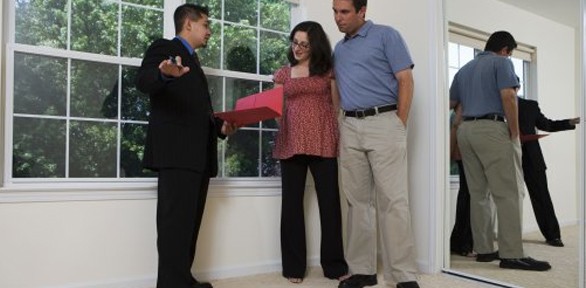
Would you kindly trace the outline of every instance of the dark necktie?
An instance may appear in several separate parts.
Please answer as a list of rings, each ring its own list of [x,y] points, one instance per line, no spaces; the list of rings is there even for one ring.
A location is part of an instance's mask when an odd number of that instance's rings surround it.
[[[201,67],[201,64],[197,53],[194,50],[194,54],[193,52],[192,56],[194,60],[197,65],[197,66]]]
[[[192,55],[194,61],[200,70],[202,75],[203,75],[203,79],[204,87],[203,87],[209,94],[207,79],[208,78],[204,75],[198,55],[195,51],[194,52]],[[211,113],[210,116],[211,116],[211,120],[214,121],[213,110],[212,105],[211,98],[208,97],[208,100]]]

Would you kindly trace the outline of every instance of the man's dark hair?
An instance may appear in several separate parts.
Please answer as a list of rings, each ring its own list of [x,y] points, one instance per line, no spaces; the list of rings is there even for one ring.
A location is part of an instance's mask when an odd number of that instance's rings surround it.
[[[517,46],[516,42],[512,35],[508,32],[504,31],[497,31],[492,34],[489,38],[487,42],[484,50],[493,52],[497,53],[506,47],[508,53],[512,52]]]
[[[188,19],[195,21],[199,20],[203,15],[209,16],[209,11],[207,7],[193,4],[185,4],[178,6],[174,13],[174,17],[175,31],[177,35],[182,31],[185,20]]]
[[[306,21],[298,24],[294,27],[290,34],[289,40],[293,42],[295,34],[297,31],[306,32],[308,37],[310,54],[309,73],[311,76],[316,75],[322,75],[330,71],[333,65],[332,62],[332,49],[330,43],[326,34],[322,27],[319,23],[312,21]],[[287,56],[292,66],[296,65],[298,62],[295,58],[293,52],[293,47],[290,46]]]
[[[367,0],[352,0],[354,8],[357,13],[362,7],[366,7],[367,5]]]

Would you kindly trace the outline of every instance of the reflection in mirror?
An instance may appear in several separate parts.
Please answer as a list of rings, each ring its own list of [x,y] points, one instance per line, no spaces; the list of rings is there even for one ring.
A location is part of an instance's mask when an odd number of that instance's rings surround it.
[[[550,1],[544,0],[446,0],[446,15],[449,30],[448,45],[449,86],[458,69],[474,57],[476,53],[483,50],[488,35],[499,30],[505,30],[511,33],[520,45],[511,58],[521,83],[520,97],[539,101],[541,112],[551,119],[565,119],[579,116],[580,75],[580,13],[580,0]],[[499,268],[499,261],[480,262],[458,249],[451,254],[446,265],[453,274],[468,276],[499,284],[505,287],[579,287],[579,251],[579,223],[580,211],[578,189],[581,172],[579,161],[578,133],[574,131],[557,132],[539,140],[547,168],[546,173],[550,194],[561,231],[561,238],[565,246],[559,247],[548,245],[544,236],[540,231],[528,193],[525,193],[522,217],[523,221],[523,239],[524,253],[537,259],[549,261],[553,268],[546,272],[530,272]],[[454,161],[450,170],[450,206],[446,210],[449,224],[444,233],[449,239],[456,218],[456,206],[459,184],[458,167]]]

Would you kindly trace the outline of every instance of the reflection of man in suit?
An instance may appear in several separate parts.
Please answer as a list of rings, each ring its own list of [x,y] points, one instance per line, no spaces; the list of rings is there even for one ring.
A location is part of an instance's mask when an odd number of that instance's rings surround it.
[[[546,174],[546,167],[538,139],[522,142],[522,165],[524,174],[524,178],[529,194],[537,222],[540,230],[549,245],[559,247],[564,247],[561,237],[559,225],[548,189]],[[575,125],[580,122],[580,118],[567,119],[555,121],[547,118],[542,114],[536,101],[528,100],[522,98],[518,98],[519,127],[521,135],[536,135],[536,128],[543,131],[552,132],[575,129]]]
[[[195,257],[196,243],[206,200],[209,179],[217,174],[217,136],[222,137],[235,131],[235,127],[214,117],[206,78],[201,68],[194,49],[205,47],[210,36],[207,8],[191,4],[184,4],[177,8],[174,15],[175,26],[177,35],[173,40],[160,39],[153,42],[146,52],[137,79],[137,86],[140,91],[150,94],[151,108],[145,151],[144,162],[145,167],[158,172],[157,228],[158,238],[157,243],[159,258],[157,288],[212,288],[211,283],[199,283],[191,274],[191,268]]]

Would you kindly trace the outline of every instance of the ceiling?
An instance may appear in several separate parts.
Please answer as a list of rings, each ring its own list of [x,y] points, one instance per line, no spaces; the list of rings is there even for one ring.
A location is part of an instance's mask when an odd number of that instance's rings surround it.
[[[500,1],[520,8],[568,26],[578,28],[580,21],[580,0],[498,0]]]

